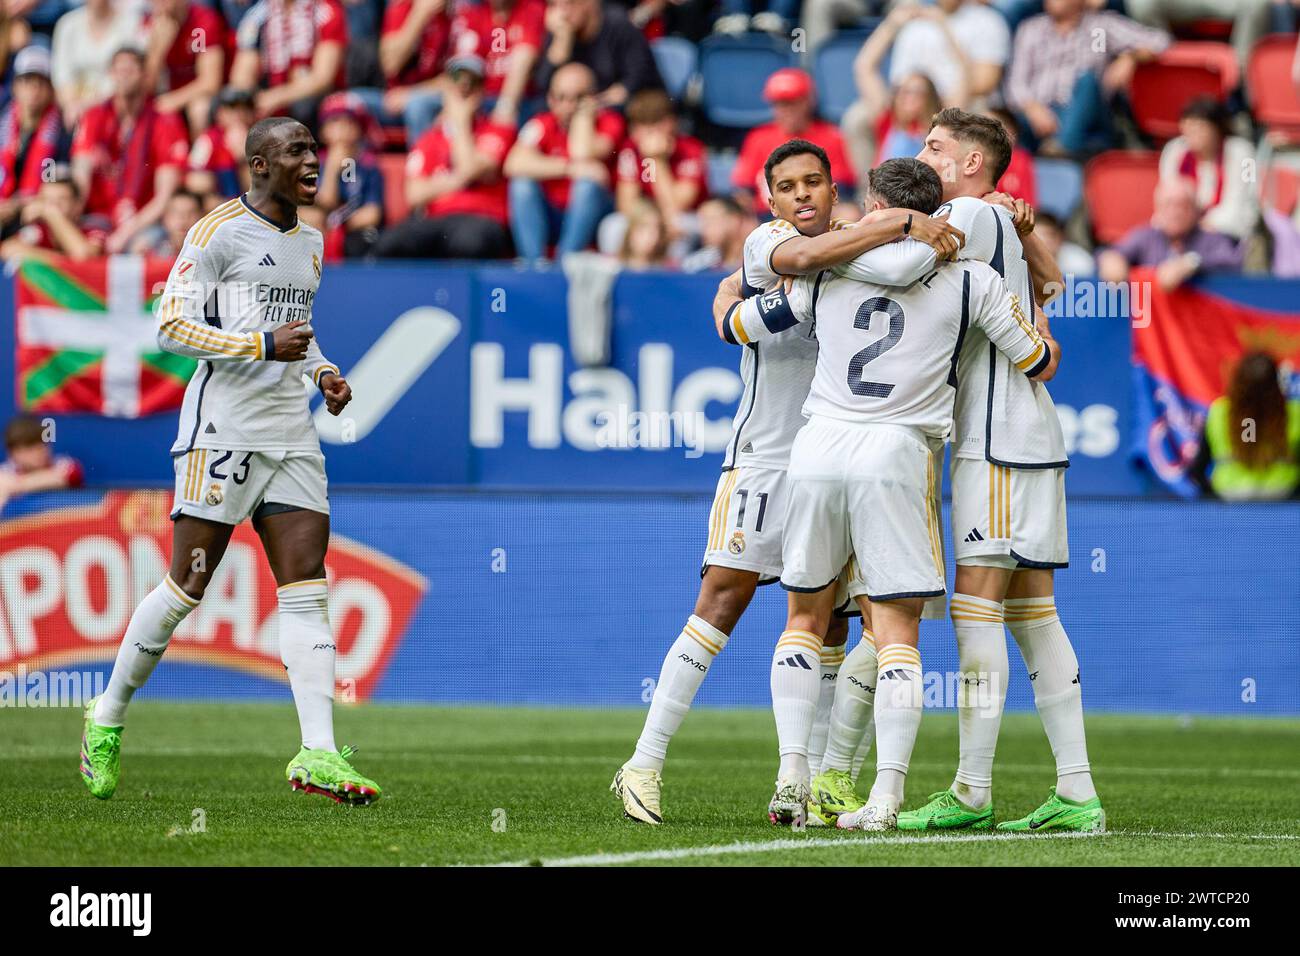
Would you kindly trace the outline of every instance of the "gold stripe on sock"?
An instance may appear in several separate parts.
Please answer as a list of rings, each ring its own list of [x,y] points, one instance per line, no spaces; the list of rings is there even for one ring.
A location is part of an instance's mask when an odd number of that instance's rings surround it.
[[[716,656],[721,651],[722,647],[703,635],[691,625],[688,622],[683,629],[683,633],[697,642],[712,655]]]

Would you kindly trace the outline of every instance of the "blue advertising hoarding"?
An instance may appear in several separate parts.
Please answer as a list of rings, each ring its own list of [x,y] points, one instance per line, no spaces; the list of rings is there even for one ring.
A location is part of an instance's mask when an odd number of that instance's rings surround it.
[[[741,387],[736,350],[715,337],[709,309],[719,276],[658,272],[621,274],[612,289],[612,360],[608,367],[581,368],[570,349],[567,282],[559,269],[537,270],[501,265],[477,267],[425,264],[340,265],[326,270],[313,322],[326,355],[343,367],[356,396],[344,419],[333,420],[313,401],[334,485],[534,487],[700,491],[712,489]],[[1063,347],[1064,363],[1052,386],[1072,462],[1066,481],[1070,495],[1123,496],[1157,492],[1128,459],[1133,408],[1128,311],[1089,280],[1080,280],[1066,293],[1073,298],[1053,317],[1053,331]],[[165,485],[172,475],[166,456],[176,431],[171,413],[130,420],[67,414],[57,418],[59,449],[84,461],[91,485]],[[1272,300],[1294,294],[1294,283],[1212,283],[1215,292]],[[0,376],[14,380],[14,321],[0,319]],[[0,279],[0,308],[13,310],[12,279]],[[16,388],[0,395],[0,417],[13,413]]]

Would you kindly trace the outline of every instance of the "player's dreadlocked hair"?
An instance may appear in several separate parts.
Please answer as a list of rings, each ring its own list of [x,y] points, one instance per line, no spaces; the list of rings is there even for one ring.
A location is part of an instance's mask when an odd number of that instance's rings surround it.
[[[796,156],[806,154],[814,156],[819,162],[827,178],[831,178],[830,162],[824,149],[808,141],[800,139],[794,139],[782,144],[772,151],[765,163],[764,172],[766,181],[770,191],[772,183],[772,174],[775,167],[786,160]]]
[[[896,158],[885,161],[868,173],[868,192],[888,207],[913,209],[927,215],[931,214],[941,205],[943,188],[938,175],[932,168],[913,158]]]
[[[991,117],[965,111],[955,107],[951,107],[934,114],[930,129],[942,127],[961,143],[975,146],[982,152],[985,166],[991,175],[991,184],[995,186],[1005,173],[1010,163],[1013,145],[1010,137],[1000,121]]]
[[[1230,436],[1233,458],[1251,468],[1266,467],[1288,456],[1286,398],[1279,385],[1277,365],[1271,356],[1263,352],[1253,352],[1245,355],[1236,367],[1228,387],[1228,399],[1230,415]],[[1245,441],[1245,421],[1254,421],[1253,441]]]
[[[274,133],[288,125],[300,125],[297,120],[284,116],[271,116],[258,121],[250,128],[246,136],[245,151],[245,158],[250,164],[254,156],[263,155]]]

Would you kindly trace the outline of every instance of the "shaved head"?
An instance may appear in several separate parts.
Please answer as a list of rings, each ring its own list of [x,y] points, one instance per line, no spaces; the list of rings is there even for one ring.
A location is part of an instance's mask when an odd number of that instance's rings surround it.
[[[258,121],[250,128],[246,138],[245,149],[246,160],[251,164],[253,157],[259,155],[266,157],[266,150],[278,142],[282,133],[287,132],[289,127],[302,127],[301,123],[289,117],[281,116],[271,116]]]

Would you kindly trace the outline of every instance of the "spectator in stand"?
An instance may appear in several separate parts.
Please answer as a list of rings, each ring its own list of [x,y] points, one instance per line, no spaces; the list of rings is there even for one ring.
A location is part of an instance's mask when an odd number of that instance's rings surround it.
[[[217,97],[212,124],[197,137],[189,153],[185,184],[186,188],[202,197],[205,210],[210,210],[217,205],[246,191],[249,185],[244,146],[248,131],[256,119],[253,91],[227,87]]]
[[[1229,500],[1278,500],[1295,497],[1300,490],[1300,400],[1289,399],[1281,384],[1278,363],[1266,352],[1245,353],[1235,368],[1225,394],[1211,402],[1205,421],[1198,453],[1188,470],[1188,477],[1208,496]]]
[[[319,189],[313,207],[302,207],[299,214],[324,233],[326,261],[364,257],[377,240],[383,222],[384,182],[374,149],[379,139],[378,125],[361,98],[351,92],[332,93],[320,106],[321,140]]]
[[[138,43],[141,34],[138,10],[135,5],[114,0],[86,0],[85,5],[74,8],[60,17],[54,28],[52,40],[52,79],[65,122],[71,130],[85,110],[112,93],[110,62],[117,50]]]
[[[63,255],[79,261],[102,255],[112,224],[105,215],[83,213],[82,193],[65,168],[60,172],[56,172],[53,179],[42,183],[39,194],[25,206],[22,213],[22,227],[0,246],[0,256],[7,260],[49,253]]]
[[[389,87],[382,95],[382,115],[404,117],[408,144],[413,144],[432,124],[441,106],[442,71],[450,50],[451,22],[448,0],[392,0],[385,10],[379,49],[380,65]]]
[[[864,59],[860,53],[854,64],[854,73],[860,98],[849,106],[841,120],[841,130],[854,167],[859,173],[861,186],[865,189],[867,172],[887,159],[914,156],[922,149],[932,118],[942,107],[933,82],[922,72],[906,76],[890,91],[886,87],[877,63]]]
[[[204,214],[204,206],[201,196],[182,188],[172,194],[167,203],[162,218],[162,232],[152,237],[144,233],[133,246],[132,251],[137,254],[165,258],[175,258],[181,251],[190,228],[195,225]]]
[[[714,32],[735,35],[753,31],[785,36],[798,21],[800,9],[800,0],[767,0],[765,10],[756,12],[753,8],[759,4],[754,0],[721,0],[720,8],[722,14],[714,25]]]
[[[17,223],[23,208],[40,190],[44,174],[54,164],[66,158],[66,136],[50,79],[50,56],[47,48],[29,45],[14,57],[12,99],[0,115],[0,225],[6,233]]]
[[[1023,117],[1021,124],[1036,151],[1047,156],[1080,155],[1109,147],[1114,139],[1110,100],[1128,87],[1137,64],[1161,53],[1171,42],[1169,35],[1113,12],[1088,10],[1087,0],[1045,0],[1045,13],[1026,19],[1017,29],[1005,92],[1008,105]]]
[[[836,183],[851,189],[854,182],[854,169],[848,159],[843,138],[835,126],[816,118],[814,112],[814,85],[810,75],[800,69],[786,68],[774,72],[765,82],[763,98],[772,105],[775,121],[755,128],[746,135],[731,179],[743,201],[749,203],[762,220],[771,217],[767,202],[769,193],[764,172],[764,163],[774,148],[794,138],[804,139],[825,150],[830,160],[832,177]]]
[[[1098,276],[1108,282],[1126,282],[1131,268],[1139,266],[1154,267],[1156,280],[1166,290],[1175,289],[1193,276],[1205,272],[1240,273],[1244,251],[1240,244],[1228,236],[1202,228],[1193,185],[1185,179],[1178,178],[1160,181],[1155,192],[1154,212],[1150,224],[1135,228],[1114,247],[1102,250],[1098,257]]]
[[[682,270],[689,273],[717,270],[732,272],[741,267],[745,240],[756,224],[754,217],[731,196],[709,198],[699,207],[698,219],[701,247],[682,261]]]
[[[341,0],[347,21],[348,42],[345,57],[345,69],[349,86],[356,87],[383,85],[384,79],[379,59],[378,48],[386,0]]]
[[[552,73],[547,100],[549,110],[526,122],[505,162],[504,171],[509,180],[510,220],[517,255],[527,259],[543,258],[548,242],[555,240],[557,256],[585,249],[591,242],[601,219],[613,206],[610,190],[615,149],[624,137],[624,120],[615,112],[601,108],[597,99],[594,73],[582,63],[569,63]]]
[[[882,13],[886,5],[886,0],[802,0],[801,25],[805,31],[807,49],[814,51],[841,28],[858,25],[864,18]]]
[[[158,92],[155,105],[160,111],[184,113],[191,129],[198,131],[205,129],[210,120],[212,99],[219,91],[224,77],[226,32],[224,23],[217,11],[189,0],[152,0],[151,9],[144,22],[146,34],[146,89]]]
[[[179,187],[188,158],[189,144],[184,123],[177,115],[158,112],[144,87],[144,53],[127,47],[113,55],[110,68],[115,91],[110,99],[86,110],[77,129],[71,151],[73,175],[86,199],[87,212],[108,215],[115,229],[106,242],[106,253],[122,253],[136,236],[146,229],[157,228],[169,196]]]
[[[617,7],[602,7],[600,0],[550,0],[545,14],[546,38],[536,80],[542,88],[550,90],[552,77],[563,66],[576,63],[587,66],[593,73],[597,105],[605,107],[621,107],[631,95],[643,89],[662,88],[663,84],[646,37],[628,20],[625,13]]]
[[[617,155],[615,200],[616,210],[601,223],[600,244],[602,251],[621,245],[631,211],[643,199],[650,199],[657,207],[673,242],[695,233],[694,212],[707,194],[707,173],[705,148],[699,140],[680,133],[670,97],[661,90],[644,90],[631,97],[626,112],[628,137]]]
[[[230,73],[230,85],[246,89],[260,89],[255,100],[259,114],[268,115],[286,113],[314,130],[319,103],[331,90],[345,88],[345,50],[348,40],[346,16],[338,0],[259,0],[242,19],[237,32],[237,51]]]
[[[15,497],[36,492],[80,487],[83,482],[83,469],[80,463],[69,456],[55,455],[44,423],[32,415],[18,415],[8,423],[5,430],[5,442],[8,458],[0,466],[0,510]]]
[[[1096,263],[1093,256],[1081,246],[1066,239],[1064,225],[1051,213],[1041,209],[1036,211],[1034,231],[1054,257],[1063,275],[1067,276],[1086,277],[1094,275],[1096,271]]]
[[[487,70],[485,93],[493,121],[500,125],[517,126],[524,98],[533,93],[531,81],[545,33],[546,6],[544,0],[485,0],[477,4],[461,4],[452,25],[452,49],[456,55],[477,55],[485,61]]]
[[[1194,186],[1198,204],[1203,210],[1202,225],[1207,229],[1243,239],[1252,233],[1260,217],[1254,186],[1256,156],[1251,141],[1230,134],[1230,116],[1226,108],[1212,97],[1204,96],[1193,100],[1184,108],[1180,121],[1180,135],[1165,145],[1160,158],[1161,178],[1186,178]]]
[[[999,87],[1010,54],[1011,38],[1005,22],[999,14],[975,0],[938,0],[934,5],[924,6],[914,0],[907,0],[891,12],[865,43],[858,57],[877,69],[889,53],[888,82],[895,87],[914,73],[923,73],[933,81],[944,106],[955,106],[967,109],[979,104]]]
[[[669,261],[668,252],[669,234],[659,208],[649,200],[639,197],[627,215],[627,227],[620,250],[619,260],[626,269],[639,270],[665,266]]]
[[[491,259],[508,257],[510,250],[507,185],[501,171],[514,137],[514,129],[495,123],[484,108],[484,83],[486,67],[481,57],[455,57],[447,64],[450,81],[439,119],[417,142],[408,159],[406,170],[406,198],[413,211],[408,219],[382,233],[373,253],[379,257]]]
[[[988,111],[988,115],[998,120],[1006,131],[1013,146],[1010,162],[1006,171],[996,185],[996,191],[1021,199],[1032,206],[1037,206],[1036,175],[1033,154],[1020,142],[1020,127],[1013,113],[1003,109],[993,109]]]
[[[1250,52],[1256,42],[1270,31],[1271,13],[1269,0],[1126,0],[1126,9],[1129,15],[1142,23],[1168,31],[1175,25],[1202,19],[1229,19],[1233,21],[1231,41],[1243,70],[1248,62]]]

